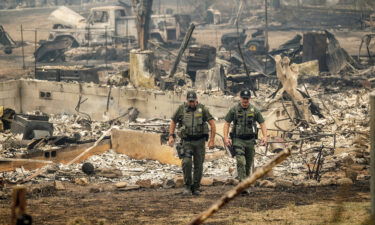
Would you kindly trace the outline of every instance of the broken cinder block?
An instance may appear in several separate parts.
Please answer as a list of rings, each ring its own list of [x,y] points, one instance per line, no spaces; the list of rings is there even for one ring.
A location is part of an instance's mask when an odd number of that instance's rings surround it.
[[[54,185],[57,191],[58,190],[65,190],[65,187],[61,181],[54,181]]]

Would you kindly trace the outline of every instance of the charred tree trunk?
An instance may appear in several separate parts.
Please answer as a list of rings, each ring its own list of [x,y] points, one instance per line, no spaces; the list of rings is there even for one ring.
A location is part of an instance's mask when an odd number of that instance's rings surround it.
[[[151,16],[153,0],[132,0],[133,7],[137,20],[137,27],[138,43],[141,50],[146,50],[149,37],[149,25]]]
[[[280,81],[282,83],[282,87],[279,92],[282,96],[283,90],[287,93],[291,99],[296,109],[296,115],[300,115],[300,119],[306,120],[308,123],[311,115],[308,107],[308,103],[297,89],[298,82],[297,81],[299,72],[297,66],[293,65],[294,64],[290,65],[290,60],[287,56],[282,59],[279,55],[275,56],[276,68],[277,77]]]

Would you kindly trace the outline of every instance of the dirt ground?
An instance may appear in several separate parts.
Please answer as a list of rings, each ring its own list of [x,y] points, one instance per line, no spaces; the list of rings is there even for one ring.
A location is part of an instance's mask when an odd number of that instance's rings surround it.
[[[170,224],[185,224],[198,215],[201,211],[206,209],[226,191],[234,186],[221,186],[205,187],[200,197],[180,195],[181,189],[147,189],[131,191],[117,191],[112,184],[105,184],[85,186],[80,186],[69,183],[64,183],[67,190],[57,191],[46,188],[49,184],[45,184],[28,196],[28,211],[33,217],[35,224],[152,224],[159,225]],[[250,196],[239,196],[217,213],[207,220],[205,224],[219,225],[236,224],[364,224],[370,224],[368,216],[370,207],[369,183],[361,183],[350,187],[338,186],[316,187],[266,188],[253,187]],[[10,211],[10,198],[0,200],[0,224],[8,224]],[[87,223],[67,223],[82,217]],[[101,191],[95,194],[93,190]]]

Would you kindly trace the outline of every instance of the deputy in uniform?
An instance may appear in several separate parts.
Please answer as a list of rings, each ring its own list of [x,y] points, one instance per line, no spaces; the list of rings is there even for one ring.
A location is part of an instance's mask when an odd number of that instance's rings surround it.
[[[252,166],[254,158],[255,152],[254,147],[255,141],[257,137],[257,129],[256,122],[259,123],[262,133],[262,139],[261,141],[264,145],[267,141],[267,129],[265,125],[265,121],[259,110],[252,105],[249,101],[251,95],[249,90],[244,90],[240,92],[240,103],[230,109],[225,118],[224,131],[224,141],[227,146],[233,146],[237,163],[237,167],[238,179],[241,181],[250,175],[250,170]],[[233,124],[232,129],[230,135],[230,139],[228,135],[231,122]]]
[[[208,147],[210,148],[214,146],[214,141],[216,130],[214,119],[207,108],[202,104],[198,103],[197,94],[193,91],[189,91],[187,94],[187,102],[179,106],[177,110],[174,114],[171,119],[169,131],[169,145],[173,146],[175,142],[175,129],[178,124],[179,135],[182,141],[179,156],[182,160],[182,167],[184,179],[184,189],[183,194],[189,194],[198,195],[200,194],[199,190],[203,169],[203,164],[205,156],[205,142],[209,137]],[[209,131],[207,123],[210,125],[211,130],[210,135],[208,135]],[[192,168],[194,166],[194,172],[192,177]]]

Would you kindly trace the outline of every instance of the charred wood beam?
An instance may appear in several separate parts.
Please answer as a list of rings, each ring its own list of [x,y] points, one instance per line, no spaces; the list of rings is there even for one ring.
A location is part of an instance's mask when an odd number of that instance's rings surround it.
[[[177,67],[179,63],[181,60],[181,58],[189,43],[192,35],[195,28],[195,26],[192,22],[182,42],[180,47],[179,52],[172,68],[170,73],[169,77],[173,77],[177,69]]]
[[[250,88],[254,94],[254,96],[258,96],[256,94],[256,90],[253,80],[250,79],[250,73],[247,67],[242,51],[241,46],[239,42],[237,42],[238,48],[241,58],[242,59],[244,68],[246,72],[246,76],[247,75]]]

